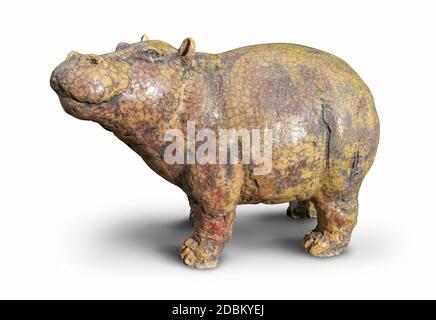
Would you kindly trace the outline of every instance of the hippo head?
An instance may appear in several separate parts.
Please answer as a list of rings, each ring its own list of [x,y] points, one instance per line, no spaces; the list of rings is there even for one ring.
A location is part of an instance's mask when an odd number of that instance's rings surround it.
[[[140,42],[133,44],[119,43],[115,52],[104,55],[69,53],[65,61],[56,67],[51,76],[50,85],[58,95],[63,108],[69,114],[79,119],[96,121],[108,130],[116,131],[121,128],[125,132],[136,133],[159,127],[160,123],[168,122],[179,104],[182,88],[183,76],[195,54],[195,42],[190,38],[185,39],[178,50],[163,41],[149,40],[144,36]]]

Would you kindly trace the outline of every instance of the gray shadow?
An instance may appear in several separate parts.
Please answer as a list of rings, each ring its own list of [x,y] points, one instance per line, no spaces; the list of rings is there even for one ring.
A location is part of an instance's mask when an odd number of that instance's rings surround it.
[[[285,210],[281,210],[273,209],[258,213],[251,217],[249,213],[239,216],[236,221],[234,228],[233,238],[230,245],[237,250],[246,250],[260,252],[266,252],[279,251],[288,256],[290,251],[296,254],[306,255],[300,244],[305,234],[316,226],[316,220],[312,219],[296,220],[290,218],[286,216]]]
[[[178,260],[178,250],[183,240],[187,238],[192,232],[192,228],[186,216],[186,219],[175,221],[166,221],[162,218],[154,220],[149,218],[125,221],[120,222],[110,227],[112,228],[104,231],[103,240],[106,248],[115,247],[128,251],[133,251],[144,254],[144,256],[148,256],[152,252],[162,256],[170,260]],[[165,212],[155,214],[161,218],[166,216]]]
[[[292,257],[289,253],[307,255],[299,244],[304,234],[314,228],[317,220],[294,220],[287,217],[284,209],[270,208],[274,210],[268,210],[252,213],[245,210],[238,214],[234,227],[233,237],[224,250],[223,260],[228,253],[247,253],[259,255],[272,251],[279,252]],[[152,252],[172,261],[178,260],[178,250],[184,239],[191,235],[193,229],[188,220],[188,213],[185,218],[174,221],[168,220],[165,212],[156,213],[156,219],[147,218],[142,220],[132,220],[118,223],[104,232],[104,242],[106,249],[116,246],[122,250],[128,250],[143,253],[147,256]]]

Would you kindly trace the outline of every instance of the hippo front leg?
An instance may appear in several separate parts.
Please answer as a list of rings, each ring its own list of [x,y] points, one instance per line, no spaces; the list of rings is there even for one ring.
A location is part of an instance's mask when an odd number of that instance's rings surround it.
[[[242,171],[235,165],[223,166],[211,165],[193,167],[189,174],[188,180],[190,185],[189,196],[191,207],[191,212],[194,212],[193,219],[194,231],[193,235],[184,242],[179,252],[181,258],[184,263],[189,266],[201,269],[213,268],[217,266],[220,255],[226,243],[232,236],[232,229],[235,218],[236,207],[239,199],[242,183]]]
[[[235,216],[236,205],[232,211],[212,212],[202,212],[195,215],[194,222],[194,234],[184,242],[179,252],[181,258],[186,265],[201,269],[213,268],[217,266],[220,255],[226,242],[230,239],[232,231],[232,227]]]

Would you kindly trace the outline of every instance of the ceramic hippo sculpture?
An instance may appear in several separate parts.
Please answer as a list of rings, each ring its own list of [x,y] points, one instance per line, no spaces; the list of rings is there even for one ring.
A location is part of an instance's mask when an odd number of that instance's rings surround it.
[[[330,54],[301,45],[280,43],[248,46],[218,54],[199,53],[195,51],[195,42],[190,38],[185,39],[178,50],[165,42],[143,38],[136,44],[119,43],[115,52],[103,55],[71,53],[51,74],[51,86],[57,94],[65,111],[76,118],[94,121],[113,133],[137,153],[156,173],[182,189],[188,195],[194,232],[182,245],[179,254],[185,264],[198,268],[214,268],[226,242],[230,239],[237,205],[264,203],[268,204],[289,203],[288,214],[293,217],[313,216],[316,210],[317,226],[303,238],[302,245],[309,254],[322,257],[337,255],[347,246],[358,216],[358,192],[363,179],[373,163],[379,139],[379,122],[372,96],[369,89],[356,73],[345,62]],[[194,122],[196,127],[217,132],[221,129],[268,129],[271,135],[270,169],[262,174],[255,173],[256,165],[253,159],[246,163],[210,161],[206,163],[167,163],[164,152],[171,142],[166,139],[167,131],[176,129],[186,135],[180,145],[185,146],[188,121]],[[257,166],[267,162],[265,153],[257,160]],[[185,147],[182,158],[188,154]],[[219,155],[209,154],[213,159]],[[237,145],[242,145],[238,136]]]

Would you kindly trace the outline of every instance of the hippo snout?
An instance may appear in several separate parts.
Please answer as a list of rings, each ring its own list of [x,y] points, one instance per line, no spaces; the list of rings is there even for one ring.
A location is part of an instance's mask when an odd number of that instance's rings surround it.
[[[58,66],[52,73],[50,82],[51,86],[60,96],[65,95],[79,102],[91,104],[98,104],[106,102],[126,89],[128,85],[128,68],[123,62],[106,57],[93,54],[84,55],[72,50],[67,56],[66,60]]]

